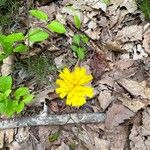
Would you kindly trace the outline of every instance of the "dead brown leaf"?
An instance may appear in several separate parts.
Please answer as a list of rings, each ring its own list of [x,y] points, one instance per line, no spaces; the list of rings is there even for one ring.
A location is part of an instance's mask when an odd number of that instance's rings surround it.
[[[113,103],[113,104],[108,110],[106,114],[105,126],[107,130],[108,129],[109,130],[114,128],[115,127],[120,126],[118,125],[122,123],[126,120],[131,118],[130,117],[134,116],[134,113],[124,106],[120,104],[117,104]]]
[[[114,99],[114,97],[112,96],[110,91],[108,90],[103,90],[105,91],[101,91],[98,97],[98,98],[100,105],[103,109],[104,110],[107,108]]]
[[[126,97],[118,97],[118,100],[122,101],[123,105],[130,109],[131,111],[136,112],[140,110],[142,108],[146,107],[146,103],[145,103],[142,101],[138,99],[130,99]]]
[[[129,93],[136,97],[140,97],[145,99],[149,99],[150,101],[150,88],[146,87],[146,82],[144,81],[139,83],[139,82],[131,80],[132,79],[121,79],[118,81],[119,85],[120,85],[126,89]]]
[[[92,72],[95,79],[95,80],[99,80],[104,72],[105,72],[108,65],[107,58],[106,60],[106,55],[104,53],[100,53],[96,52],[93,56],[91,60],[90,61],[90,67],[92,68]]]
[[[125,26],[122,30],[118,31],[117,35],[116,36],[117,40],[121,40],[122,42],[126,42],[131,41],[129,42],[134,41],[138,41],[138,40],[142,41],[143,27],[144,26],[135,25],[131,25],[133,26]]]
[[[144,110],[142,120],[142,125],[133,125],[132,130],[131,128],[131,133],[129,137],[130,141],[130,144],[131,150],[149,150],[150,148],[150,136],[149,138],[150,132],[150,108],[148,108]]]
[[[145,31],[144,36],[143,45],[145,52],[149,54],[150,56],[150,30],[146,32]]]

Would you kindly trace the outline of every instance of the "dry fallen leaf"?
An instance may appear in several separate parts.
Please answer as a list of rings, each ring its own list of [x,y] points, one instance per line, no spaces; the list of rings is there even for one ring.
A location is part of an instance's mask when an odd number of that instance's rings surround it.
[[[105,130],[105,134],[106,134],[105,136],[106,140],[110,142],[110,145],[109,150],[124,150],[126,148],[126,144],[128,139],[128,135],[129,133],[128,134],[129,129],[128,126],[119,125],[118,127],[113,128],[113,130]]]
[[[149,150],[150,148],[150,135],[149,137],[150,133],[150,108],[148,108],[144,110],[143,113],[142,121],[142,125],[133,125],[133,127],[132,127],[130,135],[129,134],[130,144],[131,150]]]
[[[140,110],[142,108],[146,107],[146,103],[142,102],[141,100],[135,99],[130,99],[126,97],[118,97],[118,100],[122,101],[123,105],[130,109],[131,111],[136,112]]]
[[[110,0],[110,3],[113,4],[114,9],[117,9],[119,7],[126,7],[129,13],[132,13],[136,11],[137,9],[136,1],[134,0]]]
[[[56,150],[70,150],[68,145],[66,145],[63,141],[61,144]]]
[[[126,42],[131,41],[129,42],[134,41],[138,41],[138,40],[142,41],[143,27],[144,26],[136,25],[133,25],[129,26],[125,26],[122,30],[118,31],[117,36],[116,34],[116,39],[119,40],[120,40],[125,43]]]
[[[144,36],[143,45],[145,52],[149,54],[150,56],[150,30],[146,32],[145,31]]]
[[[130,79],[121,79],[119,80],[118,81],[119,85],[120,85],[126,89],[129,93],[136,97],[140,97],[145,99],[149,99],[150,101],[150,88],[146,87],[146,84],[144,80],[144,82],[140,82],[140,83],[136,81],[134,81]]]
[[[103,109],[104,111],[114,99],[113,96],[112,96],[110,91],[108,90],[103,90],[105,91],[101,91],[98,97],[98,98],[100,105]]]
[[[4,137],[5,131],[4,130],[0,130],[0,149],[3,148],[4,142]]]
[[[120,126],[118,125],[122,123],[126,120],[131,118],[130,117],[134,116],[134,113],[124,106],[120,104],[118,104],[112,103],[114,104],[110,107],[109,108],[106,114],[105,126],[107,130],[108,129],[109,130],[114,128],[115,127]]]
[[[106,57],[107,56],[103,53],[97,53],[99,52],[95,53],[90,61],[90,66],[93,73],[93,77],[94,76],[96,80],[99,80],[104,72],[105,72],[106,68],[108,65]]]

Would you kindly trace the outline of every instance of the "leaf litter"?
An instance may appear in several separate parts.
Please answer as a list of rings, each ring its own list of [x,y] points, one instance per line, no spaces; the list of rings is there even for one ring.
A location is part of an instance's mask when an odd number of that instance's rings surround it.
[[[8,147],[13,150],[29,149],[34,150],[34,149],[43,150],[48,149],[67,150],[84,149],[121,150],[126,149],[137,150],[141,149],[145,150],[150,149],[149,141],[150,141],[149,133],[150,129],[150,112],[149,108],[150,100],[150,80],[149,69],[150,63],[149,59],[150,49],[150,37],[149,24],[144,20],[142,12],[139,11],[135,0],[112,0],[107,4],[105,1],[93,0],[74,1],[62,0],[62,2],[52,1],[49,2],[45,0],[44,2],[37,2],[33,4],[38,8],[48,14],[50,21],[56,19],[65,25],[68,31],[63,37],[52,33],[47,41],[32,45],[32,49],[27,53],[21,56],[17,55],[10,61],[6,61],[1,67],[1,74],[6,75],[12,73],[15,77],[15,85],[28,85],[37,95],[36,100],[23,115],[31,116],[44,111],[42,107],[46,106],[49,114],[59,114],[75,112],[83,112],[83,108],[78,110],[65,106],[63,102],[59,100],[58,95],[55,94],[55,81],[58,71],[65,67],[71,68],[78,63],[75,55],[72,54],[70,48],[71,40],[74,34],[84,34],[91,40],[87,45],[86,57],[82,64],[84,64],[92,74],[94,78],[92,85],[95,89],[95,97],[87,101],[86,112],[90,111],[87,106],[93,107],[92,112],[106,112],[106,118],[102,126],[98,124],[92,125],[86,125],[74,124],[70,126],[64,125],[57,139],[52,142],[49,141],[50,136],[60,131],[59,127],[54,127],[50,126],[46,127],[42,126],[21,128],[3,131],[0,132],[0,148]],[[44,56],[52,55],[53,65],[52,73],[47,75],[49,80],[49,85],[39,85],[36,78],[27,73],[21,65],[21,69],[13,70],[13,65],[16,65],[16,61],[28,58],[32,59],[34,55],[38,57],[44,53]],[[29,18],[30,26],[38,27],[46,24],[31,17]],[[25,15],[25,9],[23,5],[19,15],[23,18],[21,22],[24,24],[24,28],[27,28],[27,23]],[[76,29],[73,19],[75,14],[81,18],[81,25],[80,29]],[[133,120],[138,116],[138,112],[141,114],[137,123]],[[40,111],[35,111],[33,107]]]

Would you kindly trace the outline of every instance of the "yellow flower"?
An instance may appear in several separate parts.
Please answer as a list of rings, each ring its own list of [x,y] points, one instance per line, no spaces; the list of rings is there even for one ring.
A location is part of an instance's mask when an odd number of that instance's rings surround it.
[[[92,98],[94,94],[93,89],[92,87],[86,85],[93,79],[92,75],[88,75],[86,72],[86,69],[83,67],[75,67],[75,68],[73,72],[70,72],[67,68],[63,69],[63,70],[59,75],[60,79],[58,79],[57,78],[56,83],[58,86],[56,89],[56,93],[59,94],[60,98],[62,99],[67,96],[66,103],[68,105],[70,105],[75,107],[79,107],[86,103],[86,97]]]

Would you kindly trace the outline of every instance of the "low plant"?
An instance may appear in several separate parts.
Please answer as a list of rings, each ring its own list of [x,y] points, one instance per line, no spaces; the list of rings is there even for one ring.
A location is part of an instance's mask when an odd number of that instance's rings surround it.
[[[78,58],[82,60],[83,59],[85,58],[86,52],[86,44],[87,44],[89,39],[88,38],[87,36],[80,34],[76,34],[73,36],[71,48],[73,51],[74,52],[75,52]]]
[[[0,34],[0,49],[2,49],[2,51],[0,54],[0,61],[2,61],[10,55],[15,52],[17,52],[21,53],[27,51],[27,47],[35,43],[36,42],[41,42],[49,38],[49,32],[44,30],[45,27],[37,27],[35,28],[31,28],[25,36],[22,32],[16,33],[14,33],[7,35]],[[47,28],[47,30],[58,33],[59,34],[63,34],[67,31],[66,30],[63,24],[56,20],[54,20],[49,23],[48,22],[49,19],[48,18],[47,14],[39,10],[30,10],[30,14],[38,19],[42,20],[43,21],[47,22],[46,26]]]
[[[1,34],[0,37],[0,44],[2,51],[0,54],[0,61],[1,61],[6,58],[13,53],[18,52],[25,52],[27,49],[27,47],[24,43],[23,45],[23,41],[25,38],[23,34],[24,33],[18,32],[20,33],[13,33],[6,36],[6,35]]]
[[[146,19],[150,19],[150,0],[137,0],[137,2],[138,6],[143,13]]]
[[[31,94],[30,93],[28,88],[26,87],[21,87],[15,90],[12,89],[12,80],[11,76],[1,76],[0,79],[0,114],[6,115],[6,116],[10,117],[14,115],[15,113],[19,114],[24,109],[25,105],[28,105],[32,100],[34,96]]]

